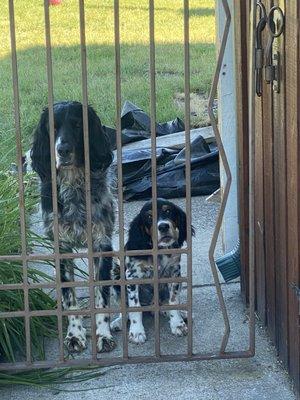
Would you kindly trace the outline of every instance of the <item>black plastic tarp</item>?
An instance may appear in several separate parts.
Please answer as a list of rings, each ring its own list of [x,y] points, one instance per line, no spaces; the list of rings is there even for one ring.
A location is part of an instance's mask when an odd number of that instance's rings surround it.
[[[129,101],[126,101],[122,109],[121,116],[122,144],[123,145],[133,142],[145,139],[149,139],[151,136],[151,124],[150,117],[140,108]],[[182,120],[177,118],[172,121],[164,123],[156,123],[156,135],[161,136],[177,132],[184,131],[184,124]],[[116,129],[104,126],[107,132],[110,140],[112,149],[116,149]]]
[[[200,195],[209,195],[219,188],[219,172],[218,151],[215,146],[209,146],[200,134],[191,144],[191,191],[193,196]],[[152,195],[151,168],[151,149],[128,149],[124,148],[122,157],[123,173],[124,200],[150,199]],[[185,149],[178,150],[167,148],[159,148],[156,150],[157,170],[157,192],[159,197],[170,198],[185,197]]]
[[[124,104],[121,114],[122,145],[125,146],[122,151],[124,200],[150,199],[152,195],[151,170],[151,149],[126,149],[126,144],[137,141],[151,138],[151,123],[150,118],[142,109],[127,100]],[[219,188],[219,167],[218,158],[219,154],[217,148],[213,145],[208,145],[200,134],[191,144],[191,191],[193,196],[198,195],[209,195]],[[186,193],[185,182],[185,149],[164,148],[160,147],[156,149],[157,173],[157,188],[158,196],[168,198],[185,197]],[[182,120],[177,118],[172,121],[156,124],[156,136],[163,136],[178,132],[183,132],[185,128]],[[113,149],[116,149],[116,129],[105,127],[109,137]]]

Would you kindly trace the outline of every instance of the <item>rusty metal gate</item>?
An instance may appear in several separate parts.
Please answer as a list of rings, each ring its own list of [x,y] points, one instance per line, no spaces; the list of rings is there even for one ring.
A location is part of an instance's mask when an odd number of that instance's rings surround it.
[[[79,253],[60,253],[59,244],[59,232],[55,156],[53,79],[49,6],[49,0],[44,0],[46,51],[51,158],[51,167],[54,225],[54,251],[50,254],[29,253],[26,241],[26,224],[24,200],[24,187],[22,169],[22,154],[16,37],[16,28],[14,14],[14,0],[9,0],[9,8],[15,125],[17,154],[21,240],[21,254],[1,255],[1,261],[17,261],[23,264],[23,284],[11,284],[1,283],[0,290],[21,290],[24,294],[24,310],[11,312],[0,312],[0,319],[24,318],[26,341],[26,359],[12,363],[0,363],[0,370],[29,369],[59,366],[82,365],[107,365],[127,363],[243,358],[254,356],[254,274],[253,243],[250,239],[251,266],[249,270],[249,283],[250,297],[248,343],[245,349],[237,351],[228,351],[227,346],[230,334],[230,323],[215,262],[214,255],[231,182],[230,172],[213,109],[213,101],[216,96],[219,77],[231,22],[231,15],[227,0],[221,1],[226,17],[225,27],[218,51],[218,59],[210,94],[208,109],[227,179],[222,198],[221,206],[209,251],[210,263],[224,324],[221,343],[213,352],[203,353],[194,351],[193,344],[192,318],[193,306],[191,206],[190,102],[185,100],[186,180],[187,248],[164,250],[158,248],[157,239],[157,231],[153,228],[153,250],[124,250],[124,220],[122,174],[121,109],[121,72],[119,0],[114,0],[115,66],[116,119],[117,123],[117,151],[119,238],[119,250],[95,253],[92,247],[91,192],[89,161],[85,162],[86,214],[87,232],[87,252]],[[123,327],[126,327],[128,311],[152,311],[155,316],[155,354],[147,356],[130,356],[128,352],[128,337],[127,330],[123,328],[122,339],[123,351],[122,356],[109,358],[98,356],[96,346],[96,315],[103,313],[112,314],[118,312],[122,314]],[[154,271],[153,279],[132,279],[130,284],[154,284],[154,304],[150,306],[136,307],[128,307],[126,300],[126,288],[127,284],[124,261],[125,255],[153,255]],[[186,311],[189,325],[186,354],[162,354],[160,346],[159,312],[177,309]],[[32,356],[30,319],[43,316],[53,316],[57,317],[59,356],[57,360],[43,360],[35,361]],[[91,356],[67,359],[64,349],[64,333],[63,318],[70,315],[91,317]],[[149,0],[150,88],[152,171],[152,182],[156,182],[156,133],[155,129],[156,115],[155,49],[154,0]],[[84,0],[79,0],[82,93],[85,160],[89,160],[87,69],[85,27],[85,7]],[[187,260],[187,277],[171,278],[159,278],[157,263],[158,254],[186,254]],[[60,260],[87,258],[89,275],[86,281],[62,282],[60,276]],[[159,305],[158,288],[160,283],[185,283],[187,287],[187,299],[185,304],[169,305]],[[88,287],[90,302],[88,309],[67,310],[63,309],[61,299],[62,289],[68,287]],[[94,276],[93,259],[98,256],[117,257],[120,262],[120,279],[103,280],[97,281]],[[28,281],[28,262],[50,260],[54,261],[56,270],[55,282],[35,283]],[[121,304],[119,309],[109,307],[102,310],[95,306],[95,289],[100,286],[113,286],[121,286]],[[55,289],[57,306],[55,310],[30,310],[29,291],[37,288],[45,290]],[[189,4],[189,0],[184,0],[184,55],[185,99],[190,99]],[[153,226],[157,225],[157,186],[152,184],[153,210]],[[253,57],[250,66],[250,100],[253,99]],[[252,23],[252,38],[253,40],[255,17],[253,12]],[[254,117],[251,109],[250,123]],[[249,205],[253,207],[253,197]]]

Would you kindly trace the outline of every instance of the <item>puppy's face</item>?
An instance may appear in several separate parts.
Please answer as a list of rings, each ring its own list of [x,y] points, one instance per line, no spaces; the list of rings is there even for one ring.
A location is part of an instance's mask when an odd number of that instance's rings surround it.
[[[179,240],[180,230],[186,229],[186,226],[182,226],[182,221],[181,214],[183,211],[181,210],[173,203],[163,199],[158,199],[157,204],[157,229],[158,247],[162,248],[171,246]],[[141,211],[141,216],[143,225],[146,232],[153,240],[153,223],[152,203],[150,202],[145,205]]]

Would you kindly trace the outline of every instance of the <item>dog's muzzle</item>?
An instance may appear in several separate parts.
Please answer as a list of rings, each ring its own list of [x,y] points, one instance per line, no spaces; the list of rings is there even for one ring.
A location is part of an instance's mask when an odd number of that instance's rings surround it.
[[[161,246],[167,246],[172,244],[175,240],[175,239],[173,236],[173,232],[171,228],[171,223],[168,221],[159,221],[158,224],[158,244]]]
[[[61,140],[58,140],[56,144],[56,164],[57,168],[69,166],[73,164],[74,157],[74,153],[72,147],[69,143],[61,142]]]

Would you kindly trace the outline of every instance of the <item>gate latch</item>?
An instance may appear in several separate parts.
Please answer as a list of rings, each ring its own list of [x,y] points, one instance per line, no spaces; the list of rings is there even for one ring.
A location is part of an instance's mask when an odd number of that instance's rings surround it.
[[[272,84],[274,92],[280,93],[280,54],[278,50],[274,51],[274,40],[283,34],[284,26],[284,15],[282,9],[278,6],[273,6],[268,14],[264,5],[261,0],[257,0],[257,7],[259,11],[259,20],[256,29],[256,47],[255,52],[256,58],[255,62],[256,86],[256,94],[260,97],[262,94],[262,71],[264,67],[266,84]],[[263,49],[262,42],[262,34],[266,26],[268,29],[268,41],[265,49]],[[279,43],[275,42],[277,49]],[[276,12],[276,18],[274,17]]]
[[[273,90],[277,93],[281,92],[280,91],[280,53],[277,51],[276,53],[272,55],[272,58],[271,63],[265,66],[265,79],[268,84],[273,83]]]

